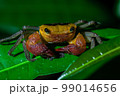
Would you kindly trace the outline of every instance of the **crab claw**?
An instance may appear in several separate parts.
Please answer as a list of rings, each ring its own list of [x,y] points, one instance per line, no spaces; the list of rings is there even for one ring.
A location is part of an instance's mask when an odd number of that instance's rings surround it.
[[[54,57],[54,53],[50,50],[49,49],[45,51],[44,54],[45,55],[49,57]]]
[[[78,55],[82,53],[86,50],[86,46],[82,47],[77,47],[76,45],[72,44],[66,46],[65,47],[56,49],[56,51],[67,53],[75,55]]]

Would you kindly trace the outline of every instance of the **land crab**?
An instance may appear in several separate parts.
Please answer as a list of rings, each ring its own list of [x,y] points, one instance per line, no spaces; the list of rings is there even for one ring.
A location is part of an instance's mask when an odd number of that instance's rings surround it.
[[[95,33],[87,31],[88,32],[77,32],[76,28],[83,29],[84,29],[90,26],[95,25],[95,26],[99,25],[99,23],[94,21],[87,22],[83,20],[78,20],[77,22],[73,23],[62,23],[50,24],[46,24],[39,26],[23,26],[23,29],[9,37],[5,38],[0,40],[0,43],[6,41],[13,39],[20,35],[20,36],[17,41],[14,45],[9,51],[8,54],[11,56],[13,56],[12,52],[14,51],[14,50],[21,42],[23,39],[23,47],[27,60],[31,61],[35,61],[37,59],[32,58],[31,60],[30,56],[29,52],[30,52],[36,56],[41,55],[41,56],[45,56],[49,58],[50,57],[54,57],[55,59],[55,55],[53,51],[48,48],[47,44],[54,44],[58,43],[67,42],[68,44],[67,46],[60,48],[54,50],[58,52],[73,54],[74,55],[78,55],[82,53],[86,50],[86,43],[90,43],[90,47],[91,49],[95,47],[95,38],[98,43],[101,44],[102,42],[101,38]]]

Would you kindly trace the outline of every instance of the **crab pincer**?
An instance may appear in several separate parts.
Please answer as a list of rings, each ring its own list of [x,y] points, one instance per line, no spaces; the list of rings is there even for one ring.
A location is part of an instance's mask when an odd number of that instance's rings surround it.
[[[78,35],[76,36],[77,37],[72,40],[68,42],[70,44],[66,46],[65,47],[56,49],[56,51],[62,52],[75,55],[78,55],[82,53],[86,50],[86,42],[82,34],[78,33]]]
[[[70,54],[74,55],[78,55],[84,52],[86,48],[82,48],[81,46],[81,48],[76,46],[77,45],[71,44],[66,46],[65,47],[56,49],[56,51],[57,51]]]

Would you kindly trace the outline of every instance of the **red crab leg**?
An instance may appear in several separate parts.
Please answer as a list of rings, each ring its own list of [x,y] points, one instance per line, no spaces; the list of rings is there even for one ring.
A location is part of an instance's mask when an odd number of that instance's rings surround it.
[[[78,55],[82,53],[86,50],[86,42],[82,34],[78,33],[78,34],[75,39],[74,39],[69,42],[68,41],[69,45],[65,46],[66,47],[56,49],[56,51],[63,52],[75,55]]]

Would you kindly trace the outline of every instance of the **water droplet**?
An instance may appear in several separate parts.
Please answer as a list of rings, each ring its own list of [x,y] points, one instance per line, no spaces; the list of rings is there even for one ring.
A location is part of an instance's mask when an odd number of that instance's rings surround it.
[[[95,57],[91,57],[94,59],[95,59]]]
[[[76,60],[73,60],[73,64],[75,61]]]
[[[22,62],[24,60],[19,60]]]
[[[75,71],[77,68],[74,68]]]
[[[71,73],[72,72],[76,69],[72,69]]]
[[[83,62],[82,65],[84,65]]]
[[[101,53],[100,51],[100,55],[103,55],[102,51]]]
[[[71,71],[67,72],[70,73],[71,73]]]
[[[62,77],[66,76],[64,75],[60,76]]]
[[[67,74],[72,71],[69,71],[69,72],[64,74],[59,77],[58,80],[59,80],[67,75],[69,75]]]
[[[69,74],[67,73],[65,73],[65,76]]]
[[[87,61],[88,63],[88,60]]]
[[[60,77],[64,77],[66,75],[64,74]]]

